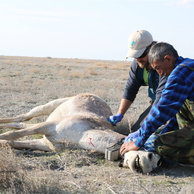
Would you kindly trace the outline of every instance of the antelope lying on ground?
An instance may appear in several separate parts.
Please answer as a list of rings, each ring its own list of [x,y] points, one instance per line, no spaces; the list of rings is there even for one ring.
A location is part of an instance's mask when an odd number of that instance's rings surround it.
[[[106,148],[112,146],[125,137],[126,136],[113,131],[113,126],[107,119],[112,113],[110,108],[104,100],[95,95],[89,94],[80,94],[74,97],[70,97],[54,100],[46,104],[34,108],[27,113],[13,118],[0,118],[0,128],[7,128],[20,129],[15,131],[10,131],[0,134],[0,143],[8,143],[12,148],[21,149],[26,148],[45,151],[54,151],[61,150],[66,148],[67,143],[75,144],[84,149],[97,151],[101,153],[105,153]],[[133,172],[137,171],[141,171],[145,173],[149,172],[155,168],[156,168],[159,156],[153,153],[143,152],[143,156],[140,151],[136,151],[134,156],[134,152],[125,153],[124,165],[129,167]],[[20,123],[41,115],[48,115],[46,122],[31,125],[31,124]],[[26,136],[36,134],[43,134],[43,139],[16,141],[16,139]],[[148,153],[154,155],[154,161],[152,157],[148,157]],[[147,169],[149,164],[149,170]]]

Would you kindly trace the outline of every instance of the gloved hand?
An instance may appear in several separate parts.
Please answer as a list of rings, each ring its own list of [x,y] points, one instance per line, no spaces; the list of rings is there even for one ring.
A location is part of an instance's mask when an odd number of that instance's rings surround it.
[[[123,115],[119,113],[117,113],[117,114],[109,117],[108,120],[110,122],[115,126],[116,126],[116,123],[121,121],[123,117]]]

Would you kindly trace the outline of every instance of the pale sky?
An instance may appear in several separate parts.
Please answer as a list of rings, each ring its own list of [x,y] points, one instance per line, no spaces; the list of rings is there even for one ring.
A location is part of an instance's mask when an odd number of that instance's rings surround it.
[[[17,56],[47,57],[68,58],[119,60],[125,60],[128,49],[128,36],[133,32],[137,30],[146,30],[150,32],[156,41],[163,41],[172,44],[181,56],[185,57],[194,58],[194,0],[0,0],[0,49],[0,55]]]

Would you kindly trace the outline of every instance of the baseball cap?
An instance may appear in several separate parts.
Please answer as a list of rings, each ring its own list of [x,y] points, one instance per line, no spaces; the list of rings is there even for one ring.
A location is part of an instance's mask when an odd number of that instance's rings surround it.
[[[153,38],[151,34],[148,31],[144,30],[139,30],[134,32],[129,36],[128,41],[129,50],[126,57],[126,58],[130,57],[133,58],[137,58],[141,56],[145,50],[147,46],[148,46],[153,42]]]

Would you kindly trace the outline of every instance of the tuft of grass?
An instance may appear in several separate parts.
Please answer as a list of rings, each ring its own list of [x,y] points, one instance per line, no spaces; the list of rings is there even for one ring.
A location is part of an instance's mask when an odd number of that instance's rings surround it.
[[[76,70],[72,70],[70,74],[70,77],[75,78],[88,78],[89,76],[88,71],[84,71],[80,70],[81,71]]]
[[[35,74],[40,73],[40,69],[38,68],[32,68],[29,70],[33,73],[37,73]]]
[[[89,69],[89,74],[94,75],[95,75],[95,76],[99,74],[94,68],[89,68],[88,71]]]
[[[20,163],[18,159],[19,158],[16,158],[11,149],[7,144],[2,143],[0,147],[0,189],[5,189],[11,186],[12,185],[15,180],[16,182],[16,180],[20,173],[19,172],[21,168]]]

